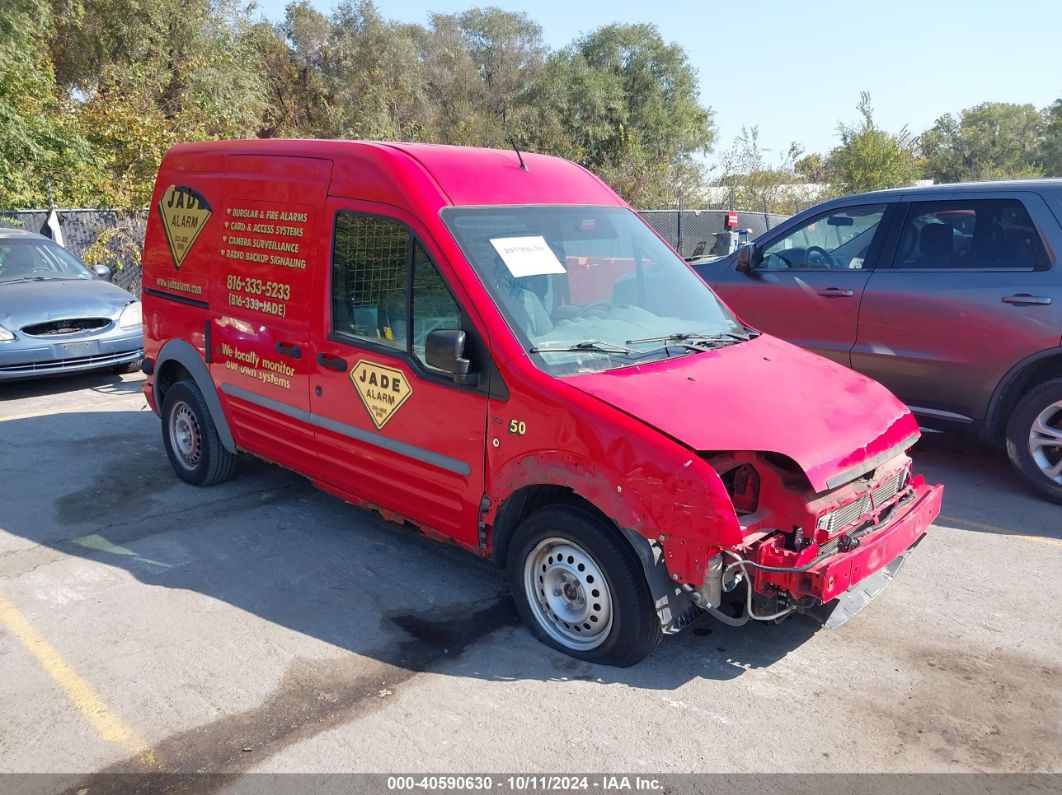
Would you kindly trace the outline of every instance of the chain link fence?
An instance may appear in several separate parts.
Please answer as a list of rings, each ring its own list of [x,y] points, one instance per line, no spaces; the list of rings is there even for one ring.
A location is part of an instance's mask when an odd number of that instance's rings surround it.
[[[105,264],[112,268],[110,280],[139,297],[141,290],[141,254],[146,225],[147,211],[132,212],[101,209],[65,209],[56,211],[64,247],[90,264]],[[647,210],[639,212],[643,218],[685,257],[726,254],[728,250],[728,230],[725,224],[727,210]],[[49,210],[21,210],[17,211],[0,211],[0,228],[16,228],[53,237],[47,224]],[[749,230],[751,239],[775,226],[789,216],[767,213],[738,211],[738,229]]]
[[[726,226],[727,210],[647,210],[639,211],[640,215],[685,257],[723,255],[729,252],[728,235],[729,230]],[[750,230],[749,239],[754,238],[791,216],[777,214],[745,211],[738,211],[738,222],[736,230]]]

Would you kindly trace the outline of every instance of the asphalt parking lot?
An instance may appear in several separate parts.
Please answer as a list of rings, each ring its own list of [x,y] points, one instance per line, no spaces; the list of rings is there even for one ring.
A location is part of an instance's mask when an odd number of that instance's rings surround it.
[[[623,670],[585,665],[537,644],[516,619],[500,573],[487,564],[320,493],[292,472],[250,459],[241,462],[237,479],[210,489],[194,489],[177,481],[161,448],[159,423],[142,398],[139,376],[101,375],[0,386],[0,462],[4,477],[0,534],[0,772],[196,771],[593,772],[837,772],[1062,771],[1062,509],[1028,494],[1000,457],[971,443],[935,434],[919,444],[916,468],[946,486],[944,513],[895,583],[867,610],[837,631],[818,630],[804,619],[736,629],[708,622],[665,642],[640,666]]]

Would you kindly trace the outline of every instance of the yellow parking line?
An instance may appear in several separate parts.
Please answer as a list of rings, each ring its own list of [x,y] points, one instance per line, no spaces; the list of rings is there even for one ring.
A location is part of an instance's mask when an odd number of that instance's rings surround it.
[[[1008,529],[967,519],[945,515],[939,515],[938,522],[952,522],[960,525],[964,524],[984,531],[1049,545],[1062,547],[1062,539],[1024,534]]]
[[[72,704],[97,731],[104,740],[118,745],[131,755],[138,755],[146,748],[146,744],[110,710],[99,694],[69,666],[56,649],[46,641],[4,595],[0,592],[0,624],[6,626],[60,687]]]

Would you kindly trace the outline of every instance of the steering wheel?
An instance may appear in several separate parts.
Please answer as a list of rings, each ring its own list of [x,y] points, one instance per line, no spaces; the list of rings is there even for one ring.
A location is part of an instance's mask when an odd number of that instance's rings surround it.
[[[579,311],[580,314],[585,314],[594,309],[602,309],[606,310],[612,307],[611,301],[603,300],[599,300],[586,305],[582,305]]]
[[[817,245],[807,246],[805,250],[806,259],[809,265],[815,264],[812,260],[812,253],[817,255],[822,263],[828,267],[833,268],[837,266],[836,261],[829,252]]]

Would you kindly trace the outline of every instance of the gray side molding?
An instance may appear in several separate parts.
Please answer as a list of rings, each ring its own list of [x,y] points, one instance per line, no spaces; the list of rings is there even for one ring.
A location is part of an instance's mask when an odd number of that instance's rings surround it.
[[[231,453],[236,453],[236,447],[215,387],[206,365],[198,351],[187,341],[180,339],[172,339],[163,345],[155,364],[155,374],[159,372],[164,363],[171,360],[178,362],[191,374],[204,398],[222,443],[226,450]],[[155,402],[161,414],[162,406],[157,377],[153,383]]]
[[[624,535],[638,556],[644,571],[664,634],[674,634],[687,626],[700,615],[699,609],[695,606],[689,593],[671,580],[663,559],[663,551],[661,545],[650,541],[634,531],[623,530]]]

